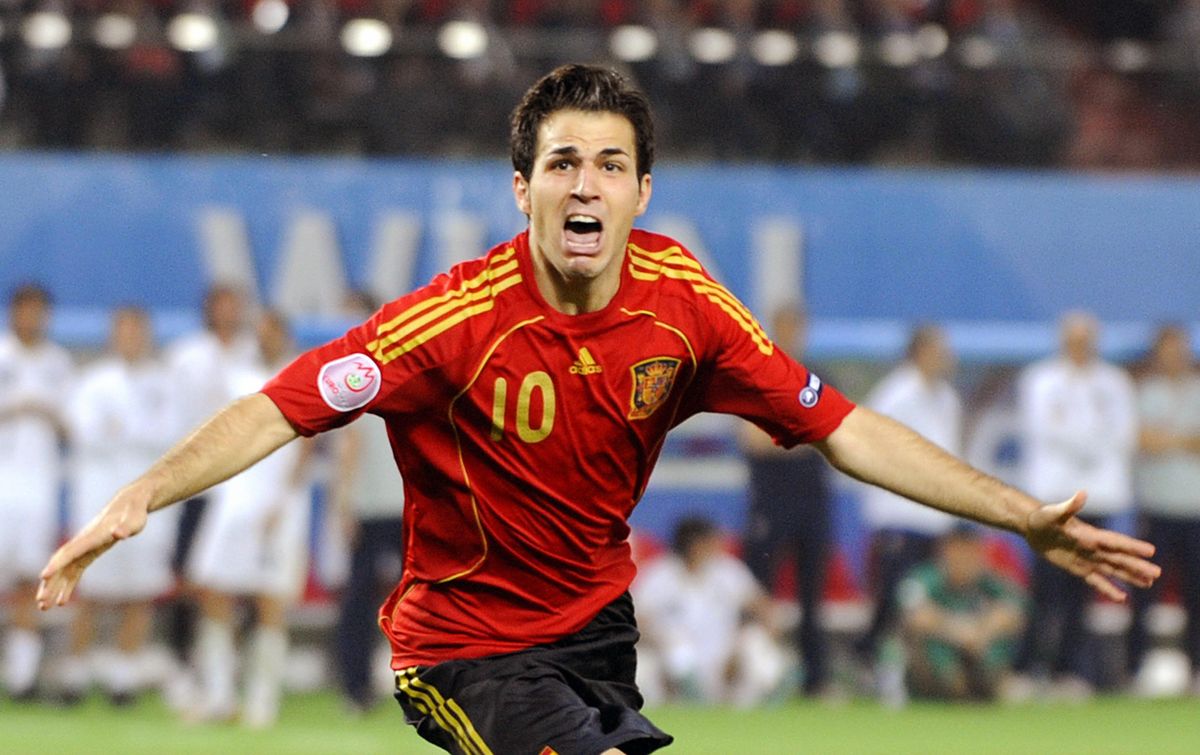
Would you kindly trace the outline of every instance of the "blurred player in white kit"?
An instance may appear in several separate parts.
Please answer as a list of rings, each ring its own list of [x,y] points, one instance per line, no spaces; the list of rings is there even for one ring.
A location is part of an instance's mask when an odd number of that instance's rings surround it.
[[[237,692],[236,610],[239,599],[251,599],[257,620],[245,655],[241,721],[252,729],[272,726],[278,715],[287,648],[286,609],[301,596],[306,577],[311,490],[307,471],[312,442],[292,444],[212,490],[210,508],[200,526],[188,566],[189,579],[200,589],[202,614],[195,653],[201,696],[190,714],[196,720],[228,720],[238,715]],[[276,313],[266,312],[258,323],[260,359],[230,371],[227,400],[252,393],[294,356],[287,323]]]
[[[46,339],[51,304],[48,292],[36,285],[23,285],[14,290],[9,300],[9,331],[0,335],[0,594],[7,597],[7,630],[3,647],[3,681],[9,695],[16,699],[33,698],[43,650],[36,614],[29,602],[36,589],[39,560],[51,553],[56,545],[62,478],[63,401],[70,392],[74,369],[66,350]]]
[[[724,551],[721,534],[713,522],[703,517],[685,517],[676,524],[671,552],[646,566],[633,583],[632,592],[639,608],[638,620],[642,636],[638,643],[638,684],[647,700],[660,704],[667,697],[711,704],[726,703],[744,707],[760,703],[780,687],[788,667],[788,658],[778,641],[769,596],[742,561]]]
[[[132,477],[162,454],[177,438],[182,429],[177,419],[171,385],[162,362],[155,356],[150,320],[143,309],[127,307],[116,310],[112,317],[109,354],[84,369],[69,406],[68,420],[72,451],[70,501],[72,530],[83,526],[101,511],[108,499]],[[169,591],[174,581],[170,563],[178,514],[174,512],[146,527],[143,538],[115,558],[88,573],[79,586],[81,600],[72,626],[70,651],[61,668],[64,702],[80,701],[94,678],[116,705],[132,701],[139,684],[139,655],[153,624],[153,601]],[[119,616],[115,653],[90,658],[99,611],[114,608]]]
[[[202,305],[203,329],[182,336],[167,347],[166,356],[181,422],[185,431],[196,427],[227,401],[230,370],[254,363],[258,360],[258,346],[247,324],[247,301],[241,289],[225,284],[215,284],[206,291]],[[204,493],[185,501],[179,514],[172,566],[180,582],[180,593],[170,612],[169,639],[180,668],[166,688],[168,703],[178,710],[192,698],[191,679],[184,666],[193,643],[196,612],[193,590],[187,579],[185,566],[211,493]]]

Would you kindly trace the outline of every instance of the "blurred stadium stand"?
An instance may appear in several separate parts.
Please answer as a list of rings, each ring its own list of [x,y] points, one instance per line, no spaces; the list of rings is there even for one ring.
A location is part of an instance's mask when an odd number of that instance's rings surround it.
[[[505,115],[528,82],[557,63],[579,59],[611,62],[630,70],[655,99],[660,118],[663,154],[671,158],[835,163],[1049,165],[1152,169],[1195,165],[1200,157],[1200,62],[1195,41],[1200,33],[1200,4],[1192,0],[1110,0],[1088,3],[1042,0],[510,0],[7,0],[0,4],[0,61],[8,94],[0,125],[0,146],[19,147],[288,153],[494,155],[506,149]]]

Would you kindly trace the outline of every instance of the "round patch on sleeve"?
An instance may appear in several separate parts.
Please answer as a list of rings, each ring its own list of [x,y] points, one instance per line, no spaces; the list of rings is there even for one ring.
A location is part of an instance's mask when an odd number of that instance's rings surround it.
[[[367,356],[359,353],[339,358],[325,364],[319,372],[317,380],[319,392],[323,400],[333,409],[340,412],[348,412],[362,408],[375,398],[380,389],[381,379],[379,367]]]
[[[823,385],[820,379],[817,375],[810,373],[808,383],[798,394],[799,403],[805,408],[810,409],[816,406],[820,399],[823,389]]]

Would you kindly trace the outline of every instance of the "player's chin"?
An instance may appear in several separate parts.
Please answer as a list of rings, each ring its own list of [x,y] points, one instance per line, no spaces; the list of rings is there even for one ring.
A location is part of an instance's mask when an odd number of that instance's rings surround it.
[[[601,255],[572,255],[568,254],[565,259],[562,270],[565,277],[576,280],[589,280],[597,277],[607,268],[607,259],[601,259]]]

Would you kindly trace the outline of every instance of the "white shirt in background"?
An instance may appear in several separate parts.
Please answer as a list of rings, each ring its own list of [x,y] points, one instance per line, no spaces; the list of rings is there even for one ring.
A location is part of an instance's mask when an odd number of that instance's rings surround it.
[[[1200,518],[1200,453],[1177,450],[1159,454],[1144,454],[1139,457],[1135,475],[1138,502],[1142,510],[1155,515],[1182,518]],[[1138,385],[1137,398],[1140,418],[1145,425],[1185,435],[1200,435],[1200,375],[1190,374],[1178,381],[1160,376],[1152,376]]]
[[[186,433],[190,431],[230,402],[229,385],[235,371],[255,366],[261,361],[256,340],[248,333],[239,335],[227,347],[211,331],[202,330],[179,339],[167,349],[166,357],[176,396],[180,403],[179,418]]]
[[[1097,359],[1083,369],[1060,357],[1053,357],[1026,367],[1018,382],[1018,401],[1023,431],[1026,486],[1032,495],[1047,502],[1065,501],[1079,489],[1085,489],[1089,495],[1085,513],[1097,516],[1107,516],[1124,512],[1132,506],[1132,467],[1138,425],[1134,386],[1126,371]]]
[[[56,503],[61,480],[62,462],[59,438],[52,423],[40,417],[27,415],[0,420],[0,500],[35,499],[36,505]],[[32,348],[25,347],[12,333],[0,334],[0,414],[23,403],[34,402],[47,407],[61,419],[73,383],[74,367],[68,352],[58,345],[45,341]]]
[[[63,466],[59,437],[53,422],[39,416],[24,414],[0,419],[0,591],[15,579],[34,579],[54,548],[59,522],[59,503],[62,490]],[[74,368],[67,350],[47,341],[28,349],[11,333],[0,334],[0,415],[28,402],[39,404],[61,419],[63,404],[68,400],[74,377]]]
[[[228,594],[265,594],[288,600],[298,599],[302,594],[308,567],[308,537],[311,515],[311,481],[292,479],[302,450],[301,441],[292,441],[251,467],[212,489],[209,509],[203,518],[189,562],[189,577],[198,584]],[[260,364],[252,364],[244,369],[231,369],[223,403],[259,390],[275,372]]]
[[[890,372],[871,392],[865,403],[871,409],[905,424],[935,444],[954,455],[961,455],[962,415],[961,399],[948,380],[927,381],[912,363],[905,363]],[[936,536],[949,530],[955,521],[952,516],[873,486],[862,486],[863,516],[872,529],[896,529]]]
[[[72,397],[68,417],[72,451],[70,497],[71,531],[78,531],[100,511],[117,490],[145,471],[183,432],[176,418],[178,404],[166,365],[155,358],[132,364],[111,356],[86,367]],[[150,599],[168,590],[174,580],[170,567],[178,507],[169,507],[151,517],[141,533],[93,564],[82,577],[79,588],[84,596],[113,600]]]
[[[404,503],[403,482],[397,468],[384,420],[372,414],[365,414],[341,432],[358,432],[359,443],[355,469],[351,479],[349,504],[356,518],[363,519],[394,518],[402,516]]]

